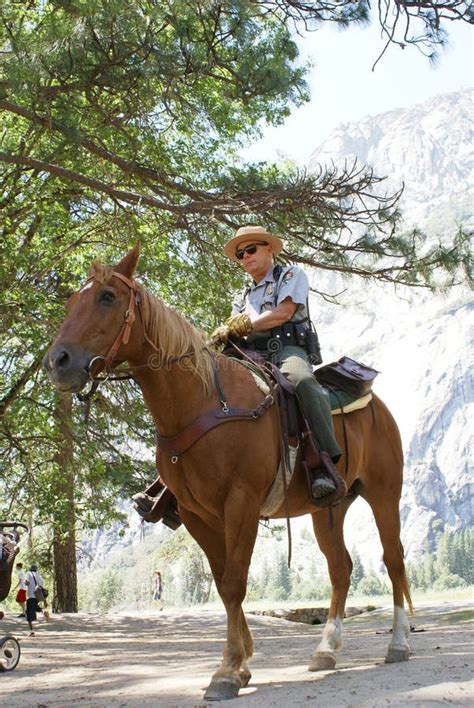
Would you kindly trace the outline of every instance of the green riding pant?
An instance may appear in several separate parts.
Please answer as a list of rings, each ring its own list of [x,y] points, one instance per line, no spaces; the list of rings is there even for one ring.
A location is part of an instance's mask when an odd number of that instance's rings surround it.
[[[302,348],[295,346],[286,346],[272,356],[272,361],[287,377],[291,383],[295,386],[296,392],[301,401],[315,439],[321,450],[327,452],[335,462],[341,457],[341,450],[336,440],[333,426],[329,396],[328,392],[320,386],[313,374],[306,352]]]

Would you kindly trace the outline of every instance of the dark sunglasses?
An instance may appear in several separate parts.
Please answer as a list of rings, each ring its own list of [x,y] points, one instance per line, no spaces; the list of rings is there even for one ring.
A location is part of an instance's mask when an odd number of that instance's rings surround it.
[[[243,259],[245,253],[251,255],[256,252],[258,246],[263,245],[268,245],[268,242],[256,242],[251,244],[250,244],[241,249],[236,249],[235,253],[235,257],[239,260]]]

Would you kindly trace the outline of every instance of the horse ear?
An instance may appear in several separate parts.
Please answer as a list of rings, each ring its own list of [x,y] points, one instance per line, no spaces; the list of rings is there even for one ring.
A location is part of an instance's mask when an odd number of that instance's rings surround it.
[[[138,241],[132,250],[115,266],[114,270],[131,279],[136,269],[139,258],[141,245],[139,241]]]

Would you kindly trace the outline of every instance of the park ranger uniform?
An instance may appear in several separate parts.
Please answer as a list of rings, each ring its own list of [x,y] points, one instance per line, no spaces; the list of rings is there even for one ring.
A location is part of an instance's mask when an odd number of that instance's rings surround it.
[[[309,288],[307,276],[302,269],[296,266],[272,266],[260,282],[251,284],[234,300],[232,314],[246,313],[252,319],[265,312],[272,310],[287,298],[291,298],[292,302],[298,306],[291,320],[278,327],[265,332],[252,332],[238,341],[242,347],[255,350],[278,366],[294,386],[302,403],[314,436],[321,450],[327,452],[336,463],[340,457],[341,451],[335,438],[328,392],[319,385],[314,377],[307,348],[309,325],[309,315],[307,307]]]

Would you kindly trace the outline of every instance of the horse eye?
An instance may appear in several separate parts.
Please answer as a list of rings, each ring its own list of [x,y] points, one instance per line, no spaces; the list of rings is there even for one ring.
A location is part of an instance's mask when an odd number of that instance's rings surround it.
[[[99,300],[102,303],[108,304],[114,302],[115,300],[115,294],[110,291],[105,290],[100,293]]]

